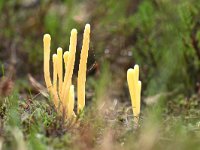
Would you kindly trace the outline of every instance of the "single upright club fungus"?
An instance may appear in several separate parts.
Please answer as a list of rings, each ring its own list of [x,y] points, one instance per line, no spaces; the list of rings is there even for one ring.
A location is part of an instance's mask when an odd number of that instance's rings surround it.
[[[82,111],[85,105],[85,86],[86,78],[87,62],[89,48],[90,36],[90,26],[88,23],[85,27],[83,38],[83,43],[81,53],[79,66],[78,77],[77,83],[78,87],[77,91],[78,95],[78,111]]]
[[[44,45],[44,76],[46,85],[49,92],[52,97],[53,97],[54,103],[57,109],[59,100],[58,97],[57,92],[54,91],[52,85],[52,83],[50,77],[49,63],[50,57],[50,46],[51,38],[49,34],[45,34],[43,39]]]
[[[132,68],[128,69],[127,74],[127,80],[130,94],[131,98],[132,108],[134,117],[134,121],[137,125],[138,124],[139,114],[140,116],[140,111],[141,95],[141,81],[139,81],[139,66],[137,65],[135,65],[133,70]]]
[[[69,56],[69,51],[66,51],[63,56],[65,68],[65,75],[64,76],[68,75],[67,74],[66,69],[67,71],[67,64]],[[67,107],[68,103],[68,96],[66,99],[62,99],[63,107],[65,110],[66,112],[66,110],[68,106]],[[71,83],[70,84],[71,86]]]
[[[57,65],[58,61],[58,56],[55,54],[53,54],[53,89],[55,93],[57,90],[57,76],[58,72],[57,67],[58,63]]]
[[[52,92],[52,85],[50,77],[49,67],[50,51],[50,46],[51,38],[49,34],[45,34],[43,39],[44,45],[44,76],[47,88],[49,91],[50,92]]]
[[[57,64],[58,75],[59,83],[59,91],[58,94],[59,92],[59,97],[61,97],[62,86],[63,82],[63,52],[62,48],[59,47],[57,50],[57,55],[58,59]]]
[[[69,55],[67,63],[67,68],[66,66],[64,81],[61,95],[61,99],[64,100],[68,99],[67,95],[68,95],[70,86],[71,85],[71,81],[74,67],[75,59],[76,50],[77,40],[77,30],[75,29],[74,28],[71,32],[70,42],[69,51]],[[68,104],[68,100],[66,101]]]
[[[64,52],[64,55],[62,48],[59,47],[57,50],[57,54],[53,54],[53,86],[50,77],[49,63],[50,59],[50,42],[51,38],[49,34],[45,34],[43,39],[44,45],[44,76],[46,84],[47,87],[49,92],[53,97],[53,101],[57,111],[61,114],[65,109],[68,118],[75,116],[74,109],[75,98],[74,93],[74,85],[72,85],[72,78],[75,60],[76,49],[77,43],[77,31],[76,29],[72,29],[70,39],[69,51]],[[85,27],[83,39],[83,43],[81,52],[79,68],[78,77],[78,81],[77,85],[78,87],[78,110],[83,110],[83,109],[85,105],[85,88],[86,76],[87,62],[89,46],[90,32],[90,26],[88,23]],[[64,63],[65,73],[63,70],[63,61],[64,59]],[[63,71],[64,73],[64,80],[63,77]]]

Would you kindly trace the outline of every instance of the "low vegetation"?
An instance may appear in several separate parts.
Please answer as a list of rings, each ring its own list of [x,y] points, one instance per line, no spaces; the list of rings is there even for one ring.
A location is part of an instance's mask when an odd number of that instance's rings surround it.
[[[110,0],[84,0],[80,1],[74,0],[66,0],[54,1],[48,0],[22,1],[14,1],[0,0],[0,25],[1,29],[0,36],[0,80],[0,149],[27,150],[31,149],[43,150],[82,149],[88,150],[92,149],[117,150],[153,150],[174,149],[179,150],[200,149],[200,43],[200,0],[126,0],[122,1]],[[91,24],[91,32],[88,24],[83,31],[86,22]],[[49,33],[44,36],[44,48],[42,44],[42,38],[45,33]],[[50,34],[52,39],[50,52]],[[46,49],[49,54],[44,54]]]

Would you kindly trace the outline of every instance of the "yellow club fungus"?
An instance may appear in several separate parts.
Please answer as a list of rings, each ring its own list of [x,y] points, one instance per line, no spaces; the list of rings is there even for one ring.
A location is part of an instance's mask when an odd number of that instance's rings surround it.
[[[77,40],[77,30],[75,29],[74,28],[71,32],[70,42],[69,51],[69,55],[67,65],[65,72],[66,72],[65,74],[63,86],[62,92],[61,99],[65,100],[66,99],[69,92],[69,90],[71,83],[72,76],[74,67],[75,59],[76,50]]]
[[[74,111],[74,98],[75,100],[74,91],[74,85],[72,85],[70,86],[69,95],[69,101],[67,107],[67,117],[70,118],[73,116],[74,112],[73,109]]]
[[[59,81],[58,79],[59,83],[58,81],[59,85],[59,90],[58,94],[59,92],[59,97],[61,97],[62,88],[63,80],[63,52],[62,48],[59,47],[57,50],[57,55],[58,59],[57,66],[58,73],[58,77]]]
[[[79,66],[78,77],[77,84],[78,88],[77,86],[78,102],[78,111],[82,111],[85,105],[85,86],[86,78],[87,62],[89,48],[90,36],[90,26],[88,23],[85,27],[83,38],[83,43],[81,53]]]
[[[128,86],[131,98],[132,107],[133,113],[135,120],[136,124],[138,121],[140,113],[141,97],[141,81],[139,81],[139,66],[137,65],[135,65],[133,70],[132,68],[128,69],[127,74],[127,78]]]
[[[53,89],[55,93],[57,90],[57,76],[58,72],[57,68],[58,56],[55,54],[53,54]]]
[[[53,89],[51,80],[50,75],[49,63],[50,59],[50,46],[51,38],[49,34],[45,34],[43,39],[44,47],[44,77],[47,88],[50,94],[53,98],[54,103],[57,109],[58,105],[58,99],[59,101],[58,97],[57,92],[56,93]]]
[[[44,45],[44,76],[46,84],[47,87],[49,92],[53,97],[53,101],[57,111],[61,113],[65,110],[69,118],[73,116],[75,117],[74,108],[75,99],[74,90],[74,85],[72,85],[72,78],[74,67],[76,51],[77,41],[77,31],[76,29],[72,29],[70,39],[69,51],[64,52],[64,55],[62,48],[59,47],[57,50],[57,54],[54,54],[52,58],[53,60],[53,86],[52,84],[50,76],[50,68],[49,64],[50,60],[50,44],[51,38],[49,34],[45,34],[43,39]],[[78,109],[82,110],[84,108],[85,104],[85,88],[86,76],[87,62],[89,46],[90,34],[90,26],[88,23],[85,27],[85,29],[83,39],[83,43],[81,52],[79,68],[78,77],[78,104],[76,104],[80,107]],[[64,65],[65,71],[63,71],[63,59],[64,61]],[[63,77],[63,73],[64,75],[64,80]],[[61,108],[59,104],[61,104]]]
[[[65,70],[66,70],[67,66],[67,64],[69,56],[69,51],[66,51],[63,56],[65,66]],[[67,72],[65,72],[65,73],[66,73]]]
[[[51,38],[49,34],[45,34],[43,39],[44,45],[44,76],[47,88],[49,91],[50,93],[51,91],[52,85],[50,77],[49,65],[50,53],[50,46]]]

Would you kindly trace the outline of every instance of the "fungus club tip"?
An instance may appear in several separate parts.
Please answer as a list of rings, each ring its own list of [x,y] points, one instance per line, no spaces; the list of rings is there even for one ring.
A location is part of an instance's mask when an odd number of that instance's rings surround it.
[[[57,55],[55,54],[53,54],[53,62],[55,62],[57,58]]]
[[[90,29],[90,24],[86,24],[85,27],[85,29]]]
[[[60,47],[57,48],[57,53],[62,53],[62,48]]]
[[[63,57],[65,63],[67,63],[67,62],[69,55],[69,51],[65,51],[67,52],[64,52]]]
[[[139,65],[137,63],[134,67],[134,69],[139,69]]]
[[[127,72],[127,74],[129,74],[133,72],[134,70],[135,69],[129,68]]]
[[[77,30],[76,29],[72,29],[71,34],[77,34]]]
[[[51,38],[50,34],[45,34],[43,39],[44,41],[49,40],[51,40]]]
[[[68,57],[69,53],[69,51],[65,51],[67,52],[64,52],[63,58],[64,58]]]

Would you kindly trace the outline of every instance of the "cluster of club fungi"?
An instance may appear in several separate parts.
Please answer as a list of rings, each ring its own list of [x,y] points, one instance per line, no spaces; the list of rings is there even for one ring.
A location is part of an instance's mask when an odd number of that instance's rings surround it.
[[[76,52],[77,42],[77,30],[72,28],[70,39],[69,51],[65,51],[63,54],[63,49],[59,47],[56,54],[53,54],[52,58],[53,66],[53,81],[51,81],[50,72],[50,52],[51,38],[49,34],[45,34],[43,39],[44,45],[44,77],[47,88],[50,95],[52,99],[56,109],[58,113],[65,113],[68,118],[77,117],[75,116],[84,110],[85,104],[85,87],[86,79],[87,63],[89,47],[90,37],[90,25],[86,24],[83,37],[83,42],[80,56],[80,60],[78,73],[77,86],[77,113],[74,112],[75,101],[74,86],[72,83],[72,77],[74,68]],[[139,66],[135,64],[134,68],[130,68],[127,72],[127,78],[128,86],[130,94],[133,113],[135,123],[138,124],[139,114],[140,116],[141,90],[141,82],[139,79]]]

